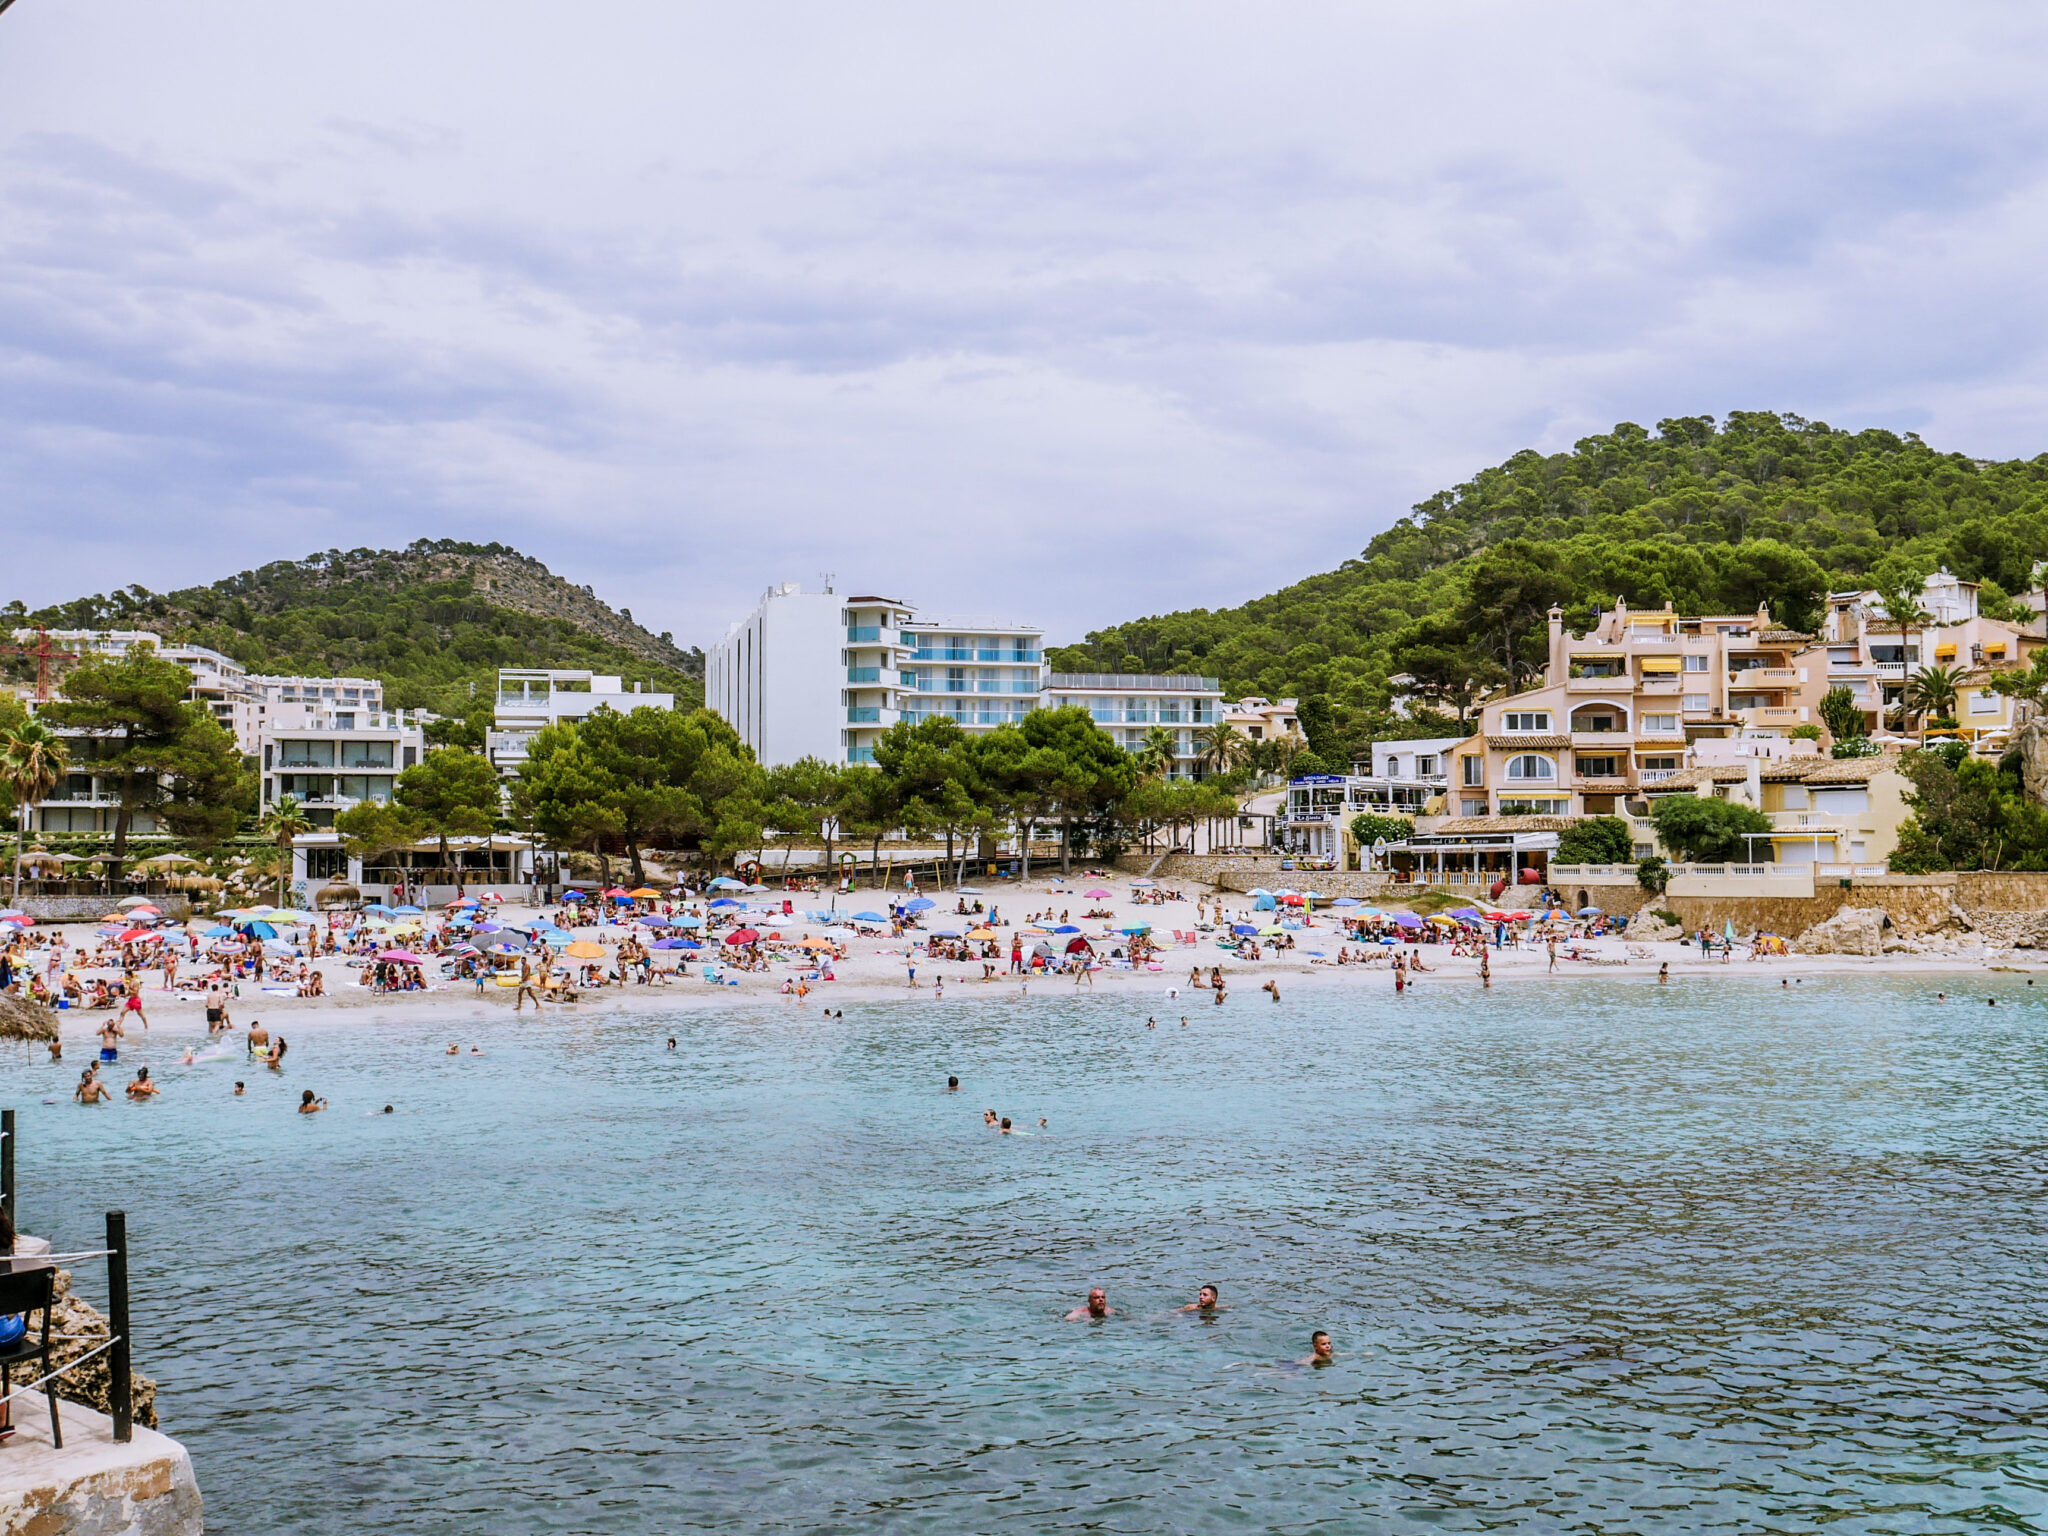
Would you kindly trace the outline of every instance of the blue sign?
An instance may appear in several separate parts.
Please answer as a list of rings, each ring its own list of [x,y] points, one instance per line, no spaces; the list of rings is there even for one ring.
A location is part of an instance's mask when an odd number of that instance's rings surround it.
[[[1346,775],[1309,775],[1295,778],[1290,780],[1290,784],[1323,785],[1343,785],[1346,781]]]

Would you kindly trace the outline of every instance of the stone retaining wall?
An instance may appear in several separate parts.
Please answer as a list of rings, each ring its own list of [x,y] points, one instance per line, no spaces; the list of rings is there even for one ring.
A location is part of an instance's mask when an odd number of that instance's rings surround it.
[[[117,903],[123,898],[114,895],[54,896],[23,895],[18,904],[19,909],[40,921],[89,921],[119,909]],[[161,910],[165,917],[178,921],[188,920],[192,914],[190,896],[165,894],[148,897],[150,902]],[[4,892],[0,892],[0,902],[6,902]]]

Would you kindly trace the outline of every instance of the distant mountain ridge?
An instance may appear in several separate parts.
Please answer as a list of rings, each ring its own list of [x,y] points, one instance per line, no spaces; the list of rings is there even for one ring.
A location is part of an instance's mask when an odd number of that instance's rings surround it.
[[[540,561],[505,545],[422,539],[402,550],[331,550],[296,561],[278,561],[202,586],[155,594],[140,585],[31,611],[17,600],[0,612],[8,627],[34,622],[58,628],[136,628],[217,649],[256,671],[371,676],[383,680],[390,704],[463,715],[499,666],[576,667],[621,674],[693,705],[702,699],[703,653],[642,627],[627,610],[614,610],[588,587],[571,584]]]

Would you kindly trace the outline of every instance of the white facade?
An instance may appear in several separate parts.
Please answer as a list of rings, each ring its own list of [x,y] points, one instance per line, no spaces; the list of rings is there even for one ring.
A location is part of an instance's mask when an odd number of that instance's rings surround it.
[[[671,693],[644,692],[638,684],[628,692],[620,676],[596,674],[584,669],[504,669],[499,670],[493,729],[486,733],[486,753],[501,775],[514,774],[525,761],[532,738],[549,725],[579,723],[601,706],[622,714],[641,707],[672,709],[676,700]]]
[[[875,740],[897,723],[945,716],[972,733],[1020,722],[1032,709],[1079,705],[1129,750],[1141,749],[1154,726],[1174,732],[1177,774],[1193,774],[1202,750],[1197,734],[1221,718],[1221,694],[1214,678],[1047,673],[1040,626],[1018,622],[921,616],[901,597],[805,592],[794,582],[767,589],[758,606],[706,654],[706,703],[738,732],[765,765],[783,765],[809,756],[831,763],[871,763]]]
[[[296,799],[310,823],[330,827],[336,814],[366,801],[389,802],[398,775],[421,760],[425,751],[421,718],[417,715],[294,709],[288,715],[266,722],[260,729],[261,806],[267,812],[288,796]]]
[[[1287,849],[1312,857],[1345,861],[1350,850],[1346,832],[1352,819],[1362,813],[1415,817],[1447,792],[1452,750],[1468,738],[1454,737],[1381,742],[1373,744],[1369,774],[1307,776],[1289,782],[1283,836]]]

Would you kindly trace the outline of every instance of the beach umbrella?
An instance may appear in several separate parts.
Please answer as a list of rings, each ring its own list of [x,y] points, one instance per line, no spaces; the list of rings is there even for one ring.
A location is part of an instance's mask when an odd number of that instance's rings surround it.
[[[981,895],[985,893],[979,888],[969,885],[957,886],[957,893],[964,895]]]
[[[402,904],[389,910],[395,914],[423,915],[423,908],[410,904]]]
[[[772,913],[762,917],[759,921],[763,926],[781,927],[790,925],[793,919],[778,913]]]
[[[1069,924],[1061,924],[1052,926],[1050,931],[1056,933],[1077,933],[1081,931],[1077,925]]]
[[[1356,908],[1362,905],[1359,899],[1346,896],[1338,898],[1332,903],[1333,909],[1340,908]]]
[[[1071,954],[1079,952],[1092,952],[1092,947],[1086,938],[1078,936],[1068,941],[1065,952]]]
[[[1274,893],[1263,888],[1253,887],[1246,894],[1253,896],[1254,898],[1265,897],[1271,897]]]
[[[1584,916],[1603,915],[1603,909],[1596,906],[1588,906],[1578,909],[1576,916]]]
[[[1241,936],[1255,935],[1259,931],[1251,924],[1236,924],[1231,928],[1232,933]]]
[[[424,962],[420,956],[412,951],[401,949],[392,949],[379,952],[376,958],[382,962],[391,962],[409,964],[423,964]]]
[[[829,941],[819,938],[807,937],[799,941],[798,947],[810,950],[830,950],[833,946]]]
[[[514,942],[507,940],[503,940],[492,947],[491,953],[502,955],[515,955],[520,953],[524,947],[524,941]]]
[[[1457,919],[1442,915],[1435,915],[1426,920],[1430,923],[1450,927],[1461,926]]]
[[[758,931],[748,928],[739,928],[724,936],[723,942],[727,945],[741,945],[758,942],[761,936]]]
[[[494,904],[502,903],[504,899],[502,895],[494,892],[486,892],[480,899],[481,901]]]
[[[635,899],[652,899],[657,898],[662,894],[657,890],[643,886],[627,893]]]
[[[709,882],[709,889],[745,889],[745,883],[734,878],[726,876],[720,876]]]
[[[999,936],[995,930],[985,927],[980,927],[968,931],[965,937],[970,940],[983,941],[996,940]]]
[[[451,948],[447,953],[459,957],[468,957],[475,956],[481,953],[476,946],[464,943]]]
[[[28,915],[21,909],[13,909],[0,909],[0,919],[20,917]]]
[[[709,905],[711,910],[730,909],[736,909],[742,907],[744,903],[732,898],[721,898],[713,900]]]
[[[1391,915],[1390,921],[1404,929],[1420,929],[1423,925],[1422,920],[1411,912],[1399,912]]]
[[[1086,899],[1105,899],[1113,896],[1109,890],[1097,888],[1083,893]]]
[[[890,920],[883,914],[871,911],[865,911],[854,914],[854,921],[875,922],[886,922]]]
[[[200,936],[210,939],[216,939],[234,936],[234,929],[224,925],[217,925],[204,930]]]
[[[936,930],[933,936],[954,939],[963,937],[962,931],[954,929],[942,929]]]
[[[657,928],[663,928],[671,926],[670,920],[664,916],[657,914],[648,914],[636,917],[635,922],[642,926]]]
[[[579,890],[570,890],[565,892],[562,898],[565,901],[581,901],[586,899],[585,893]]]
[[[1274,898],[1279,903],[1294,906],[1303,905],[1304,899],[1301,895],[1289,892]]]
[[[139,895],[133,895],[120,901],[118,905],[125,908],[150,904],[147,897]]]
[[[118,937],[120,943],[129,943],[162,937],[146,929],[134,928],[120,933]]]
[[[34,926],[36,920],[22,913],[14,912],[0,916],[0,920],[16,927]]]
[[[626,897],[631,894],[623,887],[605,888],[601,893],[605,898],[613,898]]]
[[[1143,878],[1131,882],[1133,889],[1140,889],[1153,888],[1157,883],[1149,878]]]
[[[451,899],[446,905],[451,908],[475,907],[480,904],[478,898],[465,895]]]
[[[1282,933],[1283,929],[1278,924],[1268,924],[1257,929],[1258,936],[1273,936]]]
[[[657,940],[651,947],[657,950],[695,949],[701,947],[693,942],[685,939],[677,939],[672,938]]]
[[[930,898],[917,897],[901,905],[905,911],[920,911],[929,909],[937,905]]]
[[[686,915],[670,920],[669,926],[681,929],[696,929],[703,927],[703,920],[697,916]]]
[[[578,941],[570,944],[563,952],[567,957],[582,959],[596,959],[606,957],[607,953],[603,946],[591,941]]]

